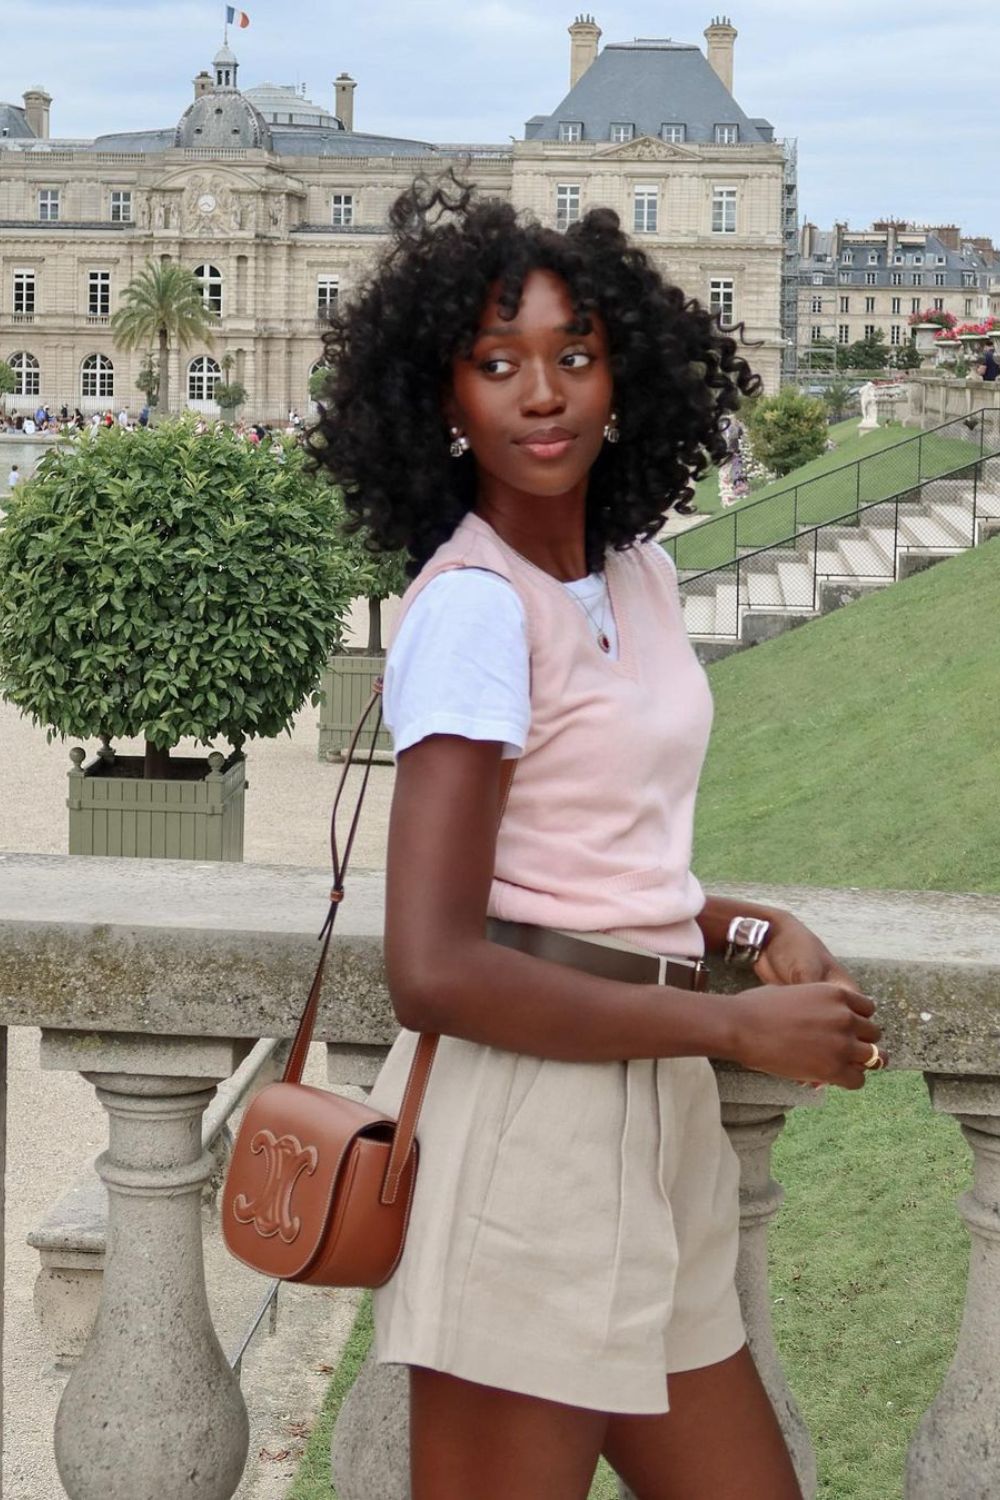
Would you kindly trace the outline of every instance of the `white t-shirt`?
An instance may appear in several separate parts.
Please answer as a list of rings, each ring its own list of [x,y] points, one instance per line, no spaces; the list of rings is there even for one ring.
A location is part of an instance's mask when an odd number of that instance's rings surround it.
[[[503,758],[518,758],[525,746],[531,717],[529,657],[524,609],[514,587],[498,575],[483,569],[463,568],[442,572],[425,587],[408,610],[388,656],[383,689],[383,715],[392,733],[395,755],[433,734],[449,734],[471,739],[503,742]],[[609,637],[611,660],[618,657],[617,633],[603,573],[562,585],[578,603],[583,625],[593,634],[596,651],[599,630]]]

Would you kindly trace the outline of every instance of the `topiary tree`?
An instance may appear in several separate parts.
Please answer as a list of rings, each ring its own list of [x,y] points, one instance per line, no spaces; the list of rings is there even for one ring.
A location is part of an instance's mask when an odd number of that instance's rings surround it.
[[[145,779],[171,777],[170,749],[186,736],[205,744],[222,736],[239,752],[247,735],[274,736],[285,730],[317,682],[331,650],[338,648],[354,587],[340,538],[337,494],[306,472],[306,455],[293,439],[259,449],[226,430],[199,435],[191,418],[129,433],[113,427],[85,442],[64,443],[44,456],[32,480],[16,490],[0,535],[0,691],[36,723],[61,736],[140,736],[146,740]]]
[[[14,370],[6,361],[0,360],[0,410],[4,408],[6,396],[14,393],[17,389],[18,382]]]
[[[824,452],[829,434],[826,408],[822,400],[805,395],[792,386],[785,386],[778,395],[763,398],[754,404],[746,419],[753,449],[758,460],[780,477]]]
[[[353,597],[367,597],[369,614],[369,636],[366,650],[368,655],[379,655],[383,649],[381,634],[381,604],[386,599],[403,593],[409,582],[405,569],[407,557],[405,552],[379,553],[371,550],[366,533],[363,529],[351,534],[344,530],[342,545],[344,563],[350,576]],[[341,521],[346,521],[347,516],[340,487],[333,487]]]

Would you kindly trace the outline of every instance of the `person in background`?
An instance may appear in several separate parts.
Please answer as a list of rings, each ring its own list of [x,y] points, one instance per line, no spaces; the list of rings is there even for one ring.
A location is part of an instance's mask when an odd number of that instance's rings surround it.
[[[733,415],[727,414],[721,419],[720,428],[727,446],[728,456],[719,466],[719,490],[722,507],[728,507],[749,494],[749,486],[741,446],[741,440],[745,430],[742,423]]]
[[[129,425],[129,415],[127,409],[123,407],[118,414],[117,420],[119,427],[126,429]]]
[[[976,373],[980,375],[984,382],[995,382],[1000,374],[1000,368],[992,342],[987,341],[980,348],[976,369]]]
[[[20,478],[19,467],[17,464],[12,464],[8,477],[7,485],[10,491],[14,490],[19,482]]]

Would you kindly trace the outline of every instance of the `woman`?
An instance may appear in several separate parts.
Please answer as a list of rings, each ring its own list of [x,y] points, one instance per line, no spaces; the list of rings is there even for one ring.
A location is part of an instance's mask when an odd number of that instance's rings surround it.
[[[814,935],[786,912],[704,896],[688,867],[694,795],[712,714],[706,681],[684,634],[673,568],[654,538],[669,507],[725,448],[718,424],[758,382],[708,312],[665,283],[607,209],[592,212],[561,235],[448,178],[418,183],[393,206],[391,250],[325,338],[332,383],[311,444],[381,548],[408,548],[415,573],[388,659],[383,700],[398,759],[388,850],[385,953],[392,1000],[403,1029],[371,1096],[376,1107],[397,1112],[418,1031],[442,1035],[419,1122],[420,1168],[404,1259],[375,1302],[379,1358],[410,1366],[412,1496],[425,1500],[584,1500],[601,1452],[642,1500],[792,1500],[800,1494],[786,1449],[748,1352],[734,1288],[738,1167],[721,1126],[711,1056],[793,1078],[860,1087],[878,1052],[872,1005]],[[697,994],[701,953],[725,949],[729,936],[765,983],[735,996]]]

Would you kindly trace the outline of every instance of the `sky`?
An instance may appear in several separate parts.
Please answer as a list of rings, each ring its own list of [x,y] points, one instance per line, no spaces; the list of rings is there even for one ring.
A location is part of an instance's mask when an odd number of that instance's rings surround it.
[[[894,217],[930,224],[958,223],[966,233],[1000,237],[1000,11],[997,0],[966,0],[954,8],[937,0],[835,0],[806,6],[793,0],[732,0],[731,18],[737,29],[733,94],[748,116],[769,118],[778,137],[798,139],[800,217],[828,228],[837,219],[859,229],[877,218]],[[435,142],[507,143],[533,114],[552,112],[568,90],[570,43],[566,30],[582,7],[576,0],[242,0],[252,25],[231,33],[244,88],[264,81],[305,84],[310,98],[333,109],[333,79],[344,70],[356,79],[355,128]],[[40,82],[52,96],[52,135],[68,137],[173,125],[193,96],[191,79],[209,63],[221,40],[224,6],[206,0],[1,0],[0,100],[18,103],[25,89]],[[586,0],[603,32],[601,44],[664,36],[704,46],[703,30],[721,6],[649,0]]]

